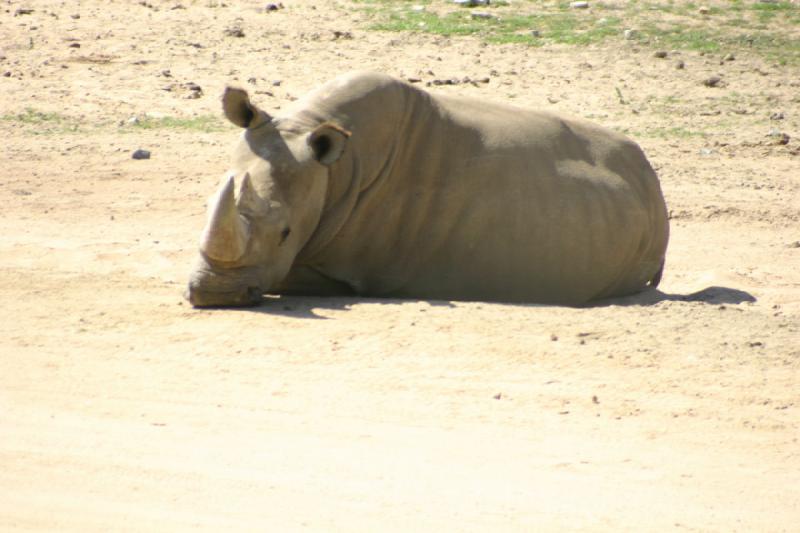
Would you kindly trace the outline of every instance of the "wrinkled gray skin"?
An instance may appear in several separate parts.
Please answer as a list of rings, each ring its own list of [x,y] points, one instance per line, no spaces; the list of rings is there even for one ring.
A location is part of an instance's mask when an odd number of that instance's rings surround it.
[[[194,306],[234,306],[256,304],[264,293],[530,302],[576,305],[595,299],[634,293],[659,283],[668,239],[667,212],[657,177],[639,147],[626,137],[580,120],[471,99],[430,94],[399,80],[375,73],[351,73],[323,85],[274,118],[252,104],[243,90],[227,89],[222,101],[227,118],[246,129],[234,154],[230,175],[209,204],[209,221],[201,241],[200,256],[190,278],[187,297]]]

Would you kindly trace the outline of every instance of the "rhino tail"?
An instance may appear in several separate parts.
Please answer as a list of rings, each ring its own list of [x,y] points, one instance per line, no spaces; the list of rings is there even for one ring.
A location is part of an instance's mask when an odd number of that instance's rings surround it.
[[[663,273],[665,264],[665,259],[662,259],[660,266],[657,272],[653,276],[650,280],[648,285],[653,288],[657,288],[662,278]]]

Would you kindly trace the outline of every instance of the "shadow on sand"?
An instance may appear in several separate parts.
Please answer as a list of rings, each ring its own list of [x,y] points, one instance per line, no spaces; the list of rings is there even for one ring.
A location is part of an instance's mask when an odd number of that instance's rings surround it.
[[[434,307],[455,307],[455,303],[450,301],[353,297],[276,296],[270,296],[263,299],[261,305],[243,309],[252,312],[298,318],[317,319],[325,319],[329,318],[315,313],[315,309],[340,310],[348,310],[352,305],[368,303],[386,305],[401,305],[405,303],[422,302]],[[727,287],[712,286],[690,294],[669,294],[656,289],[649,289],[637,294],[624,297],[603,299],[579,307],[586,308],[617,306],[651,306],[663,302],[697,302],[715,305],[727,304],[732,305],[749,302],[755,302],[756,298],[748,292]],[[549,307],[542,304],[521,303],[512,305],[519,305],[527,307]]]
[[[656,289],[649,289],[637,294],[624,297],[606,299],[589,303],[584,307],[602,307],[615,305],[624,306],[648,306],[667,301],[688,302],[699,302],[716,305],[727,304],[732,305],[757,301],[753,295],[745,291],[727,287],[711,286],[696,292],[688,294],[669,294]]]

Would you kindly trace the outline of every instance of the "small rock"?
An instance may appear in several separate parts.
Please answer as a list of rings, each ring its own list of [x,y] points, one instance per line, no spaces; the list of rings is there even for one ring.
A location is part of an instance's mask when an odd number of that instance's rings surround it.
[[[227,28],[223,33],[227,36],[239,38],[241,38],[245,37],[245,34],[242,28],[238,27],[230,27],[232,28]]]
[[[541,31],[539,30],[531,30],[529,34],[532,37],[537,38],[541,37]]]
[[[787,145],[790,140],[790,136],[787,134],[773,128],[768,132],[767,137],[771,138],[776,144],[781,145]]]
[[[12,72],[10,71],[6,71],[4,72],[3,73],[3,77],[10,77],[12,76]]]
[[[333,38],[332,40],[344,39],[345,40],[352,40],[353,36],[351,32],[347,31],[340,31],[336,30],[334,31],[333,32]]]
[[[150,159],[151,153],[150,151],[142,149],[138,149],[132,153],[132,158],[136,160],[141,160]]]
[[[282,3],[268,3],[264,8],[266,12],[276,11],[280,9],[283,9],[284,7]]]
[[[478,11],[474,11],[470,13],[472,19],[476,19],[476,20],[480,19],[485,20],[495,18],[492,14],[488,12]]]
[[[79,48],[81,47],[80,43],[74,42],[69,45],[70,48]]]
[[[70,17],[73,19],[80,19],[80,14],[76,14],[78,13],[70,15]]]
[[[493,396],[493,399],[500,400],[502,397],[502,393],[498,393]]]
[[[662,50],[654,52],[654,56],[656,58],[663,59],[667,57],[668,55],[669,54],[665,51]]]
[[[570,3],[570,8],[577,9],[585,9],[589,8],[589,2],[587,1],[574,1]]]
[[[723,56],[722,60],[723,62],[727,62],[734,61],[735,59],[735,55],[731,53],[729,53],[724,56]]]
[[[281,85],[282,81],[283,80],[274,80],[270,83],[272,83],[272,86],[278,87]]]
[[[718,87],[721,81],[722,81],[720,77],[718,76],[711,76],[703,81],[703,85],[707,87]]]
[[[126,124],[132,126],[138,125],[140,123],[140,119],[136,116],[132,116],[134,117],[131,117],[125,121]]]
[[[14,16],[29,15],[33,13],[35,9],[25,8],[19,8],[14,12]]]
[[[787,247],[790,248],[800,248],[800,241],[795,241],[793,242],[788,244]]]
[[[707,6],[702,6],[698,9],[698,13],[702,15],[708,15],[711,13],[711,9]]]
[[[599,404],[599,400],[597,396],[595,395],[593,395],[592,398],[592,402],[595,404]]]
[[[639,33],[637,30],[633,29],[628,29],[624,30],[623,35],[625,40],[634,40],[638,38],[639,37]]]
[[[675,63],[675,68],[679,70],[681,70],[685,68],[685,62],[682,60],[677,60]]]
[[[550,340],[553,341],[558,341],[558,336],[555,334],[551,334],[550,336]]]
[[[462,7],[470,7],[485,6],[490,5],[490,0],[453,0],[453,3]]]
[[[421,78],[415,77],[410,77],[406,80],[410,83],[419,83],[422,81]]]
[[[777,121],[786,119],[785,118],[785,116],[783,112],[776,112],[774,113],[773,113],[769,116],[770,120]]]
[[[167,69],[166,70],[162,70],[160,74],[164,77],[171,78],[172,76],[171,70]]]

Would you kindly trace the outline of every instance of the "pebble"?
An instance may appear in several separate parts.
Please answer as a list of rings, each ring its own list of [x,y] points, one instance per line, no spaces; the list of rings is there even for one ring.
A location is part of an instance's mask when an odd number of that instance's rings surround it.
[[[589,2],[585,1],[575,1],[570,3],[570,7],[574,9],[585,9],[589,8]]]
[[[707,15],[710,14],[711,10],[708,6],[701,6],[698,10],[699,14],[703,15]]]
[[[769,119],[775,121],[784,120],[786,115],[782,112],[776,112],[771,114],[770,113]]]
[[[707,87],[715,87],[719,86],[720,82],[722,81],[720,77],[718,76],[712,76],[703,81],[703,85]]]
[[[685,67],[685,62],[682,60],[677,60],[675,63],[675,68],[679,70],[684,69]]]
[[[624,39],[629,40],[633,40],[638,38],[639,34],[638,30],[632,29],[625,29],[623,33]]]
[[[790,136],[785,133],[773,128],[769,132],[766,137],[770,137],[776,144],[783,145],[787,145],[790,140]]]
[[[245,37],[245,34],[242,28],[238,27],[232,27],[225,30],[224,31],[224,35],[232,37],[241,38]]]
[[[142,149],[138,149],[132,153],[132,158],[136,160],[141,160],[150,159],[151,153],[150,151]]]
[[[541,31],[539,30],[531,30],[529,34],[532,37],[537,38],[541,37]]]
[[[668,53],[665,51],[661,50],[655,52],[654,55],[655,58],[663,59],[667,57]]]
[[[265,7],[265,11],[269,12],[272,11],[276,11],[280,9],[283,9],[284,7],[282,3],[267,3]]]
[[[491,4],[491,0],[453,0],[453,3],[462,7],[469,7],[486,6]]]
[[[491,19],[495,17],[491,13],[479,11],[474,11],[472,12],[471,13],[471,18],[474,19]]]
[[[730,53],[729,53],[724,56],[723,56],[722,60],[723,62],[730,61],[734,61],[735,59],[735,58],[734,54]]]

